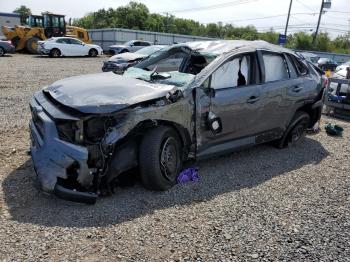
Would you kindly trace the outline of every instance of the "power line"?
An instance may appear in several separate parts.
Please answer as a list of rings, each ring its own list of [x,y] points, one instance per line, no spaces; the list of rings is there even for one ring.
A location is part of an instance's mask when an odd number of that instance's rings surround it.
[[[272,18],[283,17],[287,16],[287,14],[278,14],[280,15],[265,16],[261,17],[250,18],[246,19],[232,20],[221,21],[223,22],[228,23],[242,22],[249,21],[259,20],[268,19]],[[313,16],[317,14],[318,13],[308,13],[304,12],[306,13],[295,13],[291,14],[291,16],[302,15],[313,15]],[[207,22],[210,23],[212,22]],[[205,24],[207,24],[206,22]]]
[[[315,12],[313,11],[316,11],[310,7],[299,0],[296,0],[297,2],[305,7],[311,11]]]
[[[350,12],[344,11],[330,10],[326,12],[331,13],[337,13],[350,14]]]
[[[301,24],[292,24],[288,26],[291,27],[300,27],[307,26],[314,27],[314,24],[312,23],[303,23]],[[331,25],[329,26],[343,27],[347,27],[347,25],[340,24],[328,23],[321,23],[322,26],[326,26]],[[281,25],[278,25],[274,26],[258,26],[255,28],[272,28],[270,27],[279,28],[285,28]]]
[[[217,9],[226,7],[240,5],[258,1],[260,0],[235,0],[237,1],[233,1],[219,4],[207,6],[192,8],[176,10],[171,11],[167,11],[167,13],[180,13],[191,12],[200,11]]]

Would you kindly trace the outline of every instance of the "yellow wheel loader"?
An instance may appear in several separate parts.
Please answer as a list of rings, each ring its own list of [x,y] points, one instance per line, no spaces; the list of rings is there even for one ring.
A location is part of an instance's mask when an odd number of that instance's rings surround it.
[[[26,26],[15,25],[13,28],[2,26],[2,31],[6,38],[11,41],[14,46],[15,46],[17,51],[24,50],[28,51],[29,53],[36,54],[37,50],[38,41],[47,39],[53,37],[68,36],[77,38],[81,40],[86,43],[91,43],[88,33],[85,29],[77,27],[71,26],[66,25],[64,15],[60,15],[49,13],[43,13],[43,16],[38,16],[32,15],[28,17],[26,22]]]

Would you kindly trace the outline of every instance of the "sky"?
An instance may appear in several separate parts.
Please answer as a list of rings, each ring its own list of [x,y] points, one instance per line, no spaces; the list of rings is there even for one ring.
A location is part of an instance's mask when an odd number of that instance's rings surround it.
[[[200,0],[165,0],[161,1],[149,0],[138,0],[137,2],[143,3],[149,8],[150,12],[163,14],[168,13],[175,15],[176,17],[189,18],[204,23],[216,22],[230,23],[237,26],[253,25],[260,31],[268,31],[272,26],[276,32],[283,32],[286,21],[290,0]],[[115,8],[127,4],[129,0],[18,0],[0,0],[0,12],[11,12],[17,7],[21,5],[25,5],[31,9],[34,14],[39,14],[44,11],[49,11],[55,13],[66,14],[66,21],[70,18],[79,18],[90,12],[103,8]],[[291,12],[289,32],[302,31],[310,33],[310,30],[315,30],[322,0],[293,0]],[[320,31],[327,31],[333,37],[339,34],[346,34],[350,29],[350,0],[332,0],[332,7],[322,17]]]

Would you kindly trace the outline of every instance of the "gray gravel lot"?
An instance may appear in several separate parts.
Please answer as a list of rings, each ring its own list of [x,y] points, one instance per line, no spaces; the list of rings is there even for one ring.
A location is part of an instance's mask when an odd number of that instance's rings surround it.
[[[308,136],[300,146],[280,151],[268,145],[264,145],[203,162],[197,163],[201,178],[199,182],[178,186],[166,192],[149,192],[139,185],[118,190],[115,195],[99,199],[96,205],[90,206],[64,201],[38,191],[34,186],[34,174],[30,160],[26,153],[29,143],[27,123],[29,118],[28,101],[34,91],[59,79],[79,74],[99,72],[104,58],[69,58],[55,59],[18,54],[0,58],[0,261],[33,261],[44,260],[63,261],[67,260],[82,261],[241,261],[350,261],[350,159],[349,155],[350,137],[350,123],[327,118],[322,119],[322,127],[328,121],[342,125],[345,130],[342,138],[331,138],[323,131],[316,135]]]

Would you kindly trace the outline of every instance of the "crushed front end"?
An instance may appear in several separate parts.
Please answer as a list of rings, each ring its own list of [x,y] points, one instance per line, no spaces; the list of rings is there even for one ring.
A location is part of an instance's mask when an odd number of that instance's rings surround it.
[[[67,113],[68,111],[61,108],[52,101],[40,90],[34,96],[30,103],[32,118],[29,123],[31,140],[30,152],[39,183],[41,187],[45,192],[54,193],[60,197],[74,201],[94,204],[97,198],[97,181],[95,181],[99,174],[105,171],[101,150],[103,150],[96,141],[91,141],[91,145],[87,145],[83,128],[83,123],[76,112]]]

